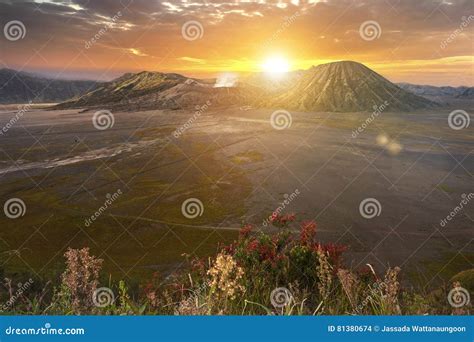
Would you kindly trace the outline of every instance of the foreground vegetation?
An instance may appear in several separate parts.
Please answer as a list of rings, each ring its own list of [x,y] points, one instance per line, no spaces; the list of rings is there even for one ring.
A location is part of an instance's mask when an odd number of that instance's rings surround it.
[[[472,291],[472,272],[468,271],[446,287],[426,293],[418,293],[411,289],[402,287],[400,280],[401,268],[388,268],[384,274],[378,274],[370,264],[356,270],[346,269],[342,258],[347,246],[319,243],[316,238],[316,224],[312,222],[301,222],[299,237],[292,234],[288,228],[296,220],[293,215],[273,217],[273,224],[282,228],[279,234],[270,235],[254,231],[252,226],[246,225],[241,229],[238,240],[227,246],[223,246],[215,257],[207,260],[189,259],[189,268],[162,279],[158,273],[136,291],[130,291],[123,280],[116,283],[109,279],[106,285],[100,283],[103,260],[90,255],[88,248],[70,249],[65,253],[66,265],[58,286],[53,288],[47,283],[38,288],[33,280],[15,287],[10,279],[5,279],[4,304],[1,311],[5,314],[122,314],[211,315],[268,315],[336,315],[345,314],[368,315],[418,314],[470,314],[470,302],[458,307],[448,304],[447,293],[455,289],[455,303],[465,299],[458,296],[457,290],[467,288]]]

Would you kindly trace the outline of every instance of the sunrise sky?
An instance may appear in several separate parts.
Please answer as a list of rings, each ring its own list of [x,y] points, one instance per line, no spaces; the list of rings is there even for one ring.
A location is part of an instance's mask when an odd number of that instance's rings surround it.
[[[420,84],[447,85],[473,85],[474,65],[473,57],[474,7],[472,0],[438,0],[434,1],[382,0],[355,1],[343,0],[310,1],[205,1],[103,0],[99,1],[71,0],[0,1],[0,13],[2,33],[6,24],[14,20],[21,21],[27,30],[24,38],[11,41],[0,35],[0,67],[43,73],[53,77],[109,80],[125,72],[152,71],[175,72],[197,77],[213,77],[222,72],[248,72],[261,71],[269,60],[277,58],[285,62],[290,70],[305,69],[313,65],[339,60],[355,60],[365,64],[395,82],[403,81]],[[359,31],[362,24],[373,20],[381,27],[373,40],[363,39]],[[183,37],[183,26],[190,21],[197,21],[197,37]]]

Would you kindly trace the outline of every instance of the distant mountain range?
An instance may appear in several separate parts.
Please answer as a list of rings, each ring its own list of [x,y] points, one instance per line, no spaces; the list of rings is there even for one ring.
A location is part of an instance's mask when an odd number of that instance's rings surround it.
[[[80,108],[92,109],[96,108],[127,111],[157,109],[189,109],[210,102],[214,105],[227,106],[231,105],[276,108],[306,111],[337,111],[342,112],[371,111],[376,107],[388,102],[387,111],[406,111],[437,106],[433,100],[438,96],[472,99],[474,88],[419,86],[406,83],[394,84],[362,64],[351,61],[342,61],[315,66],[309,69],[291,72],[274,78],[260,72],[243,77],[230,87],[228,82],[221,82],[214,79],[196,79],[173,73],[148,72],[128,73],[114,80],[107,82],[50,80],[29,74],[21,73],[6,69],[0,71],[0,103],[15,103],[26,102],[30,99],[36,102],[63,102],[56,106],[57,109]]]
[[[474,87],[470,87],[466,89],[462,92],[462,93],[456,96],[457,98],[464,99],[474,99]]]
[[[71,98],[85,94],[96,87],[98,83],[94,81],[70,80],[54,80],[28,73],[5,68],[0,70],[0,103],[4,104],[19,103],[27,103],[30,101],[34,103],[46,103],[50,102],[55,103],[64,101]]]
[[[454,98],[467,99],[474,99],[474,87],[470,87],[462,86],[458,87],[444,86],[439,87],[427,85],[418,85],[407,83],[398,83],[397,85],[403,89],[415,94],[421,96],[428,98],[433,99],[439,98],[440,99],[448,97]]]

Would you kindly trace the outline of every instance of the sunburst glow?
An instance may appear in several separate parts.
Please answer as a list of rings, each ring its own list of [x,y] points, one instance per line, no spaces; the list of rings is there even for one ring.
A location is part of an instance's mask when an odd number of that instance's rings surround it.
[[[273,74],[278,74],[288,72],[290,69],[290,65],[288,61],[288,60],[283,57],[279,56],[274,56],[267,58],[262,64],[262,68],[265,72]]]

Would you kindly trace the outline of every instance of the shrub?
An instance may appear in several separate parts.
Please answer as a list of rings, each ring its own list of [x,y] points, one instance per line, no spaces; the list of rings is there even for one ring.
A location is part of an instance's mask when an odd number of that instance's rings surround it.
[[[279,232],[272,235],[256,232],[251,225],[244,225],[237,240],[231,244],[220,248],[216,256],[207,260],[199,259],[189,259],[189,268],[163,278],[156,272],[141,288],[137,298],[132,298],[125,281],[119,281],[117,285],[109,284],[110,288],[114,287],[117,298],[100,307],[93,305],[93,295],[99,285],[99,275],[103,261],[91,255],[88,248],[66,250],[66,268],[61,277],[61,284],[52,297],[49,305],[45,304],[44,293],[29,299],[23,294],[14,307],[9,309],[11,313],[60,314],[161,314],[194,315],[221,314],[231,315],[254,314],[299,315],[330,314],[368,314],[372,315],[413,314],[469,314],[470,306],[454,309],[447,304],[446,295],[450,288],[440,289],[427,295],[401,289],[399,280],[400,268],[389,268],[381,278],[369,264],[355,271],[344,266],[344,254],[348,246],[322,243],[317,240],[317,225],[309,220],[300,223],[297,235],[289,226],[296,224],[294,215],[282,217],[276,216],[273,220],[278,223]],[[455,287],[462,286],[456,277]],[[6,283],[10,288],[10,298],[12,294],[11,282]]]

